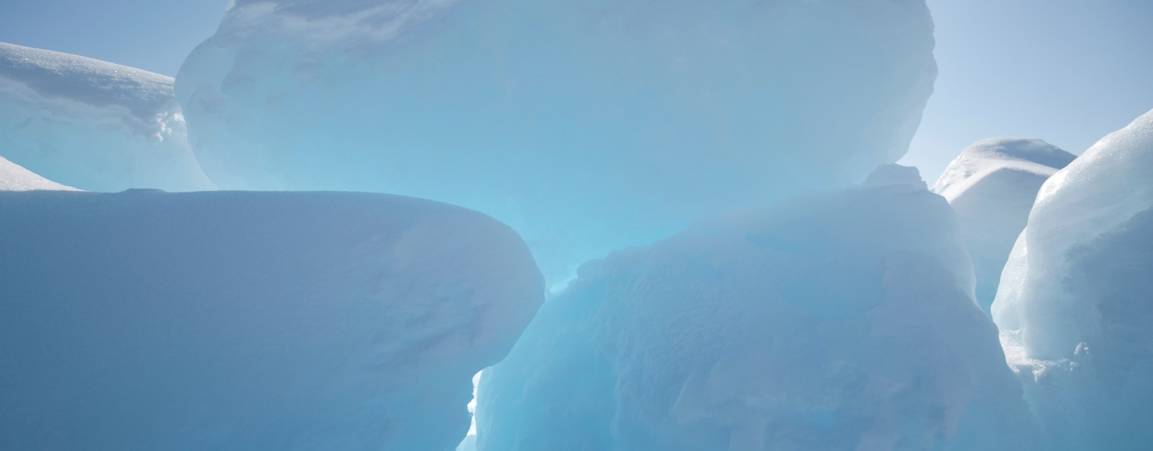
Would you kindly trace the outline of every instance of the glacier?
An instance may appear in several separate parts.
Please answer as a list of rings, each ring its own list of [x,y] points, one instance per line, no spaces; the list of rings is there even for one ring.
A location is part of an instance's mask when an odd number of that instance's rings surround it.
[[[581,267],[579,277],[561,294],[547,302],[506,359],[484,373],[477,395],[478,451],[603,450],[651,451],[872,450],[1030,450],[1037,432],[1017,381],[1005,361],[994,325],[973,300],[973,273],[954,214],[945,199],[928,191],[915,169],[885,166],[862,186],[844,191],[811,195],[707,221],[656,245],[623,251]]]
[[[503,357],[544,299],[544,281],[525,244],[510,228],[478,213],[434,202],[381,194],[220,192],[186,193],[135,190],[113,194],[74,192],[0,192],[0,371],[0,450],[326,450],[452,450],[468,431],[473,374]]]
[[[130,188],[156,188],[185,191],[211,188],[212,184],[201,171],[188,145],[186,125],[174,94],[174,79],[154,73],[84,57],[0,42],[0,156],[55,181],[86,190],[101,191],[118,191]]]
[[[1001,138],[981,141],[963,150],[948,166],[931,189],[946,198],[958,215],[963,240],[974,261],[976,277],[976,298],[983,310],[988,311],[995,297],[1003,268],[1018,236],[1024,228],[1038,191],[1048,178],[1074,160],[1076,156],[1042,140],[1030,139]]]
[[[413,0],[244,0],[235,2],[216,33],[189,55],[177,77],[176,91],[189,125],[193,148],[206,173],[221,187],[232,189],[348,190],[395,193],[448,202],[485,212],[513,226],[525,237],[551,281],[571,275],[579,264],[619,248],[647,243],[673,234],[697,218],[764,203],[804,191],[850,186],[879,164],[895,161],[905,153],[936,79],[931,17],[923,0],[670,2],[599,0],[582,2]]]
[[[75,188],[60,184],[45,178],[28,170],[20,165],[15,164],[0,156],[0,191],[20,191],[43,190],[68,191],[75,190]]]
[[[1102,139],[1066,168],[1049,178],[1040,190],[1024,232],[1020,236],[1005,269],[992,311],[1010,362],[1019,373],[1028,399],[1044,430],[1047,450],[1144,450],[1153,442],[1153,379],[1153,349],[1149,345],[1153,338],[1153,308],[1149,268],[1153,266],[1153,159],[1153,110],[1124,128]]]

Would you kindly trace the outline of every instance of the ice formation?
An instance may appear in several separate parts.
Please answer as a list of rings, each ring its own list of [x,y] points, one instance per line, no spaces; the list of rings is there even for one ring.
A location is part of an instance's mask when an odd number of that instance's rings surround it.
[[[844,192],[813,196],[702,225],[653,246],[623,252],[585,266],[566,292],[547,302],[506,360],[483,374],[477,414],[479,451],[602,450],[654,451],[873,450],[1028,450],[1035,432],[1018,384],[1005,362],[993,324],[973,301],[971,266],[960,239],[955,217],[945,200],[929,192],[914,170],[886,167],[862,187]]]
[[[1022,139],[996,139],[979,142],[965,149],[946,169],[932,189],[946,198],[958,214],[963,240],[974,261],[976,277],[976,300],[987,313],[995,297],[1002,270],[1016,239],[1024,228],[1038,191],[1047,178],[1074,160],[1075,156],[1042,140]]]
[[[543,299],[543,281],[524,243],[507,227],[475,212],[432,202],[377,194],[216,192],[172,194],[146,190],[121,193],[0,192],[0,407],[0,450],[326,450],[450,451],[468,430],[473,374],[503,357]]]
[[[141,70],[78,56],[4,43],[0,43],[0,155],[52,180],[87,190],[117,191],[129,188],[161,188],[175,190],[201,189],[212,186],[200,171],[188,146],[184,120],[173,93],[173,79]]]
[[[346,189],[414,195],[479,209],[510,224],[524,235],[548,274],[562,274],[607,251],[668,236],[697,217],[766,202],[804,190],[852,185],[880,163],[896,161],[906,150],[935,79],[931,17],[923,0],[666,2],[599,0],[573,2],[416,0],[240,0],[230,9],[219,30],[188,57],[177,79],[177,93],[189,122],[195,151],[208,176],[226,188]]]
[[[0,191],[19,191],[42,190],[74,190],[74,188],[63,185],[44,178],[24,168],[9,161],[0,156]]]
[[[1145,450],[1153,440],[1153,380],[1153,297],[1153,280],[1150,276],[1153,257],[1153,110],[1125,128],[1104,138],[1063,170],[1051,177],[1042,187],[1025,230],[1013,250],[992,309],[1011,363],[1020,372],[1027,396],[1049,439],[1045,450]]]

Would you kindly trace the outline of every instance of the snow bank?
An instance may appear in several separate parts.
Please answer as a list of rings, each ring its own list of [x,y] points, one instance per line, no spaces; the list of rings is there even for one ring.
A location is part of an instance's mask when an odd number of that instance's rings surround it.
[[[994,326],[973,302],[971,266],[961,243],[953,212],[942,198],[927,191],[915,172],[889,166],[876,175],[868,186],[840,193],[808,197],[768,209],[704,225],[653,246],[625,252],[582,267],[580,277],[558,298],[548,301],[506,360],[484,373],[478,397],[478,449],[482,451],[599,450],[659,451],[862,450],[1028,450],[1033,431],[1021,390],[1004,361]]]
[[[946,169],[932,189],[947,199],[957,213],[961,224],[963,240],[974,261],[977,284],[977,301],[986,312],[996,294],[1002,270],[1015,241],[1024,228],[1038,191],[1043,183],[1053,174],[1074,160],[1074,155],[1040,140],[1020,139],[996,139],[979,142],[965,149]]]
[[[176,194],[134,190],[119,194],[34,192],[0,194],[0,396],[0,450],[452,450],[468,431],[473,374],[503,357],[543,299],[543,282],[525,245],[506,226],[467,210],[426,201],[374,194],[225,192]]]
[[[1045,449],[1062,450],[1104,449],[1119,450],[1147,449],[1152,440],[1153,406],[1153,320],[1153,278],[1149,278],[1153,262],[1153,150],[1153,111],[1103,139],[1063,170],[1050,178],[1042,187],[1025,230],[1013,250],[992,309],[1012,365],[1020,372],[1028,398],[1051,439]]]
[[[74,188],[63,185],[44,178],[24,168],[9,161],[0,156],[0,191],[61,190],[74,190]]]
[[[935,79],[931,18],[923,0],[722,2],[609,0],[571,2],[418,0],[251,0],[236,2],[217,32],[188,57],[178,77],[177,92],[190,124],[195,151],[209,176],[224,187],[353,190],[407,194],[475,208],[509,223],[526,237],[549,277],[571,272],[576,265],[615,249],[666,237],[697,217],[764,202],[801,191],[854,184],[878,164],[896,161],[906,150]]]
[[[9,159],[51,179],[89,190],[114,191],[135,187],[147,187],[183,190],[204,188],[210,185],[199,169],[188,147],[184,120],[173,93],[173,79],[146,71],[73,55],[0,43],[0,152]]]

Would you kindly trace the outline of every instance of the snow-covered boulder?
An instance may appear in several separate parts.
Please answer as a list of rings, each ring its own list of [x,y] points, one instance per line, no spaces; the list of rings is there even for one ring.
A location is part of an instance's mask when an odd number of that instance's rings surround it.
[[[592,0],[564,2],[529,0],[251,0],[235,2],[217,33],[192,52],[177,78],[177,93],[189,122],[195,151],[207,174],[225,188],[332,189],[396,193],[450,202],[489,213],[522,232],[550,277],[571,273],[580,263],[623,247],[668,237],[696,218],[764,202],[809,189],[852,185],[879,164],[895,161],[905,153],[935,79],[931,17],[923,0],[808,1],[712,1]]]
[[[45,178],[9,161],[0,156],[0,191],[20,191],[43,190],[69,191],[75,189],[52,181]]]
[[[1016,239],[1024,228],[1038,191],[1049,177],[1076,159],[1074,155],[1041,140],[1025,139],[994,139],[979,142],[967,148],[952,162],[934,185],[933,190],[947,199],[959,216],[963,240],[974,261],[976,277],[976,300],[986,312],[995,297],[1002,270]]]
[[[451,451],[466,435],[473,374],[503,357],[543,300],[543,281],[525,245],[508,227],[474,212],[438,203],[384,195],[345,193],[165,193],[145,190],[108,194],[41,192],[0,194],[0,450],[164,450]]]
[[[187,144],[185,123],[173,93],[173,79],[141,70],[69,54],[0,43],[0,155],[52,180],[87,190],[116,191],[128,188],[159,188],[175,190],[201,189],[212,186],[200,171]]]
[[[600,450],[658,451],[877,450],[1028,450],[1033,430],[1018,384],[1005,363],[993,324],[973,302],[971,266],[961,243],[955,218],[946,201],[910,180],[911,172],[889,167],[868,186],[840,193],[808,197],[771,208],[703,225],[650,247],[627,251],[587,265],[565,293],[547,303],[506,360],[484,373],[479,390],[477,415],[479,451]]]
[[[1028,398],[1046,430],[1048,450],[1145,450],[1153,441],[1153,319],[1153,110],[1125,128],[1104,138],[1063,170],[1051,177],[1042,187],[1024,233],[1020,237],[1005,270],[992,311],[1012,365],[1020,372]]]

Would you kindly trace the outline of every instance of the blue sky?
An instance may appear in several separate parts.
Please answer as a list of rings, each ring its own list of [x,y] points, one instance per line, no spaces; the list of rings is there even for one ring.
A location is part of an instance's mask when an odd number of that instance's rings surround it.
[[[930,182],[962,147],[990,136],[1042,138],[1078,154],[1106,133],[1121,127],[1153,106],[1153,0],[929,0],[937,23],[937,58],[942,72],[921,129],[904,163],[918,165]],[[214,31],[228,0],[0,0],[0,40],[90,56],[174,75],[185,55]]]

